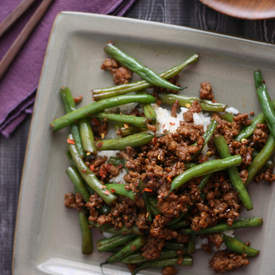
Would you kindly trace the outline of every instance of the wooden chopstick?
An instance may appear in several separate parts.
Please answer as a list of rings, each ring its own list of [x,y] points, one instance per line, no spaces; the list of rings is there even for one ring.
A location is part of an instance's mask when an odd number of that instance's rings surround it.
[[[28,8],[37,0],[23,0],[0,24],[0,37],[13,25]]]
[[[0,79],[1,79],[16,56],[34,29],[35,27],[46,12],[50,5],[54,0],[43,0],[35,12],[26,24],[18,36],[9,49],[0,62]]]

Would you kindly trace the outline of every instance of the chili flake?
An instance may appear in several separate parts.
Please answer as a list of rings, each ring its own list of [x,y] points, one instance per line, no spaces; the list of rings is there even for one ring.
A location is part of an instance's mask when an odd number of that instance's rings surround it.
[[[73,144],[74,146],[75,142],[73,139],[69,139],[68,137],[67,142],[69,144]]]

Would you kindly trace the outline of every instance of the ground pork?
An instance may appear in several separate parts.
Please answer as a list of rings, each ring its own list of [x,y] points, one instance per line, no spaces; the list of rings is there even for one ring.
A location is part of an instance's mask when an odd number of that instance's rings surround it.
[[[213,93],[211,84],[208,82],[202,82],[200,85],[200,98],[203,99],[212,100],[214,99],[214,95]]]
[[[109,71],[111,72],[113,76],[113,80],[115,84],[125,84],[129,82],[132,78],[132,72],[127,68],[123,66],[120,66],[118,62],[115,60],[111,58],[106,58],[103,63],[101,67],[101,69],[106,70],[104,71]]]
[[[241,267],[249,264],[249,260],[248,260],[246,255],[239,255],[235,253],[226,251],[219,251],[215,253],[210,262],[210,267],[214,269],[215,272],[222,272],[231,271]]]

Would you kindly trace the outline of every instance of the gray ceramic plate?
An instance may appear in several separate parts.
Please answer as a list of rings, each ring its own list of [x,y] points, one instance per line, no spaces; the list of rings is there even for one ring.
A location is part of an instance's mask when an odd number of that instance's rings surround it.
[[[69,86],[75,95],[84,95],[84,104],[91,100],[90,88],[103,87],[113,84],[110,75],[100,70],[100,66],[104,57],[103,46],[109,40],[115,41],[129,53],[159,72],[181,61],[196,51],[201,54],[200,62],[183,73],[181,79],[188,88],[184,91],[188,94],[197,95],[200,81],[210,81],[213,85],[217,100],[233,106],[244,112],[249,111],[259,111],[253,84],[252,72],[257,68],[262,69],[271,93],[275,99],[275,83],[275,47],[271,45],[175,26],[123,18],[76,13],[62,13],[56,19],[47,51],[35,106],[22,180],[15,241],[13,266],[15,275],[52,274],[75,275],[101,274],[99,264],[107,256],[96,252],[91,256],[85,257],[81,255],[79,226],[76,213],[65,208],[63,204],[64,193],[71,191],[72,187],[64,172],[68,164],[65,156],[66,148],[65,141],[66,129],[53,135],[49,128],[49,123],[54,118],[63,114],[63,108],[59,99],[58,90],[63,85]],[[253,246],[261,250],[260,255],[246,268],[234,274],[267,275],[275,274],[274,250],[275,244],[275,198],[274,185],[252,185],[248,187],[256,209],[247,214],[263,216],[265,222],[262,228],[238,231],[243,240],[252,242]],[[214,273],[208,268],[209,255],[198,252],[194,259],[194,267],[185,269],[188,275],[206,275]],[[115,265],[104,268],[105,274],[129,274],[124,266]],[[143,274],[160,274],[148,271]]]

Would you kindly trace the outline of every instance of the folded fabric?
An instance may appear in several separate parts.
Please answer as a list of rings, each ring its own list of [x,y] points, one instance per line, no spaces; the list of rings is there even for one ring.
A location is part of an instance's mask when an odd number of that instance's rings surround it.
[[[123,15],[131,6],[136,0],[93,0],[89,1],[85,0],[55,0],[20,52],[2,80],[0,80],[0,133],[8,138],[16,128],[32,111],[32,105],[34,101],[34,96],[38,83],[44,56],[51,28],[57,14],[62,11],[69,11],[90,12],[94,13]],[[17,36],[41,1],[37,1],[37,3],[23,15],[18,22],[0,39],[0,59],[1,59]],[[0,22],[19,4],[21,0],[1,0],[0,18]]]

